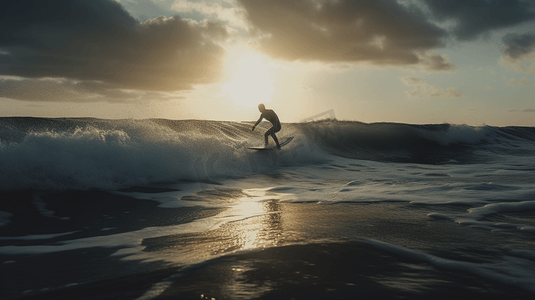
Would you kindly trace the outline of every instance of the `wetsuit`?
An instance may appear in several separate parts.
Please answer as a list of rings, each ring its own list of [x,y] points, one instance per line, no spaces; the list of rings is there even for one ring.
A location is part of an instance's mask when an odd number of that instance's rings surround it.
[[[280,131],[281,129],[281,125],[278,117],[274,111],[270,109],[265,109],[262,113],[260,117],[253,127],[253,129],[260,123],[262,119],[265,119],[269,121],[273,126],[269,129],[266,132],[264,136],[265,138],[265,145],[269,144],[268,143],[268,136],[271,136],[275,142],[278,148],[279,147],[280,149],[280,146],[277,138],[275,134],[275,133]]]

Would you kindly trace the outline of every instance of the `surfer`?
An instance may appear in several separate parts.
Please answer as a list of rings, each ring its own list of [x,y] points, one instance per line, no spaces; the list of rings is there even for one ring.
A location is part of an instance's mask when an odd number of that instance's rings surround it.
[[[281,130],[281,125],[279,119],[277,115],[273,110],[265,108],[264,104],[258,104],[258,108],[261,113],[261,115],[257,122],[251,127],[254,132],[255,127],[264,119],[268,120],[272,125],[272,127],[266,131],[264,135],[265,139],[265,148],[268,144],[268,136],[270,135],[276,143],[276,147],[280,150],[281,147],[275,134]]]

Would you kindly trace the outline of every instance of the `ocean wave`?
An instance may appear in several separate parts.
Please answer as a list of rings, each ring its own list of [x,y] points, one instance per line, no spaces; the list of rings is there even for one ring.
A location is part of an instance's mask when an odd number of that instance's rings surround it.
[[[369,124],[357,122],[347,122],[330,120],[309,123],[295,124],[304,133],[311,148],[319,146],[328,153],[350,158],[391,162],[403,162],[431,164],[452,163],[467,163],[480,162],[490,158],[475,150],[479,150],[512,154],[532,154],[535,140],[535,128],[527,127],[512,127],[502,128],[487,126],[473,127],[475,126],[446,124],[420,125],[393,123],[375,123]]]
[[[500,149],[532,154],[535,141],[535,129],[524,127],[473,127],[465,125],[416,125],[392,123],[366,123],[330,120],[315,122],[283,124],[283,130],[278,134],[280,139],[292,135],[296,139],[281,151],[254,152],[246,148],[263,144],[263,129],[251,130],[251,123],[193,120],[107,120],[87,118],[72,119],[24,118],[0,118],[0,190],[19,190],[118,189],[126,187],[147,185],[159,182],[175,182],[180,180],[217,182],[220,178],[242,178],[254,173],[275,172],[280,168],[297,165],[311,165],[328,161],[332,155],[350,158],[389,162],[438,163],[469,163],[481,158],[481,154],[475,150]]]

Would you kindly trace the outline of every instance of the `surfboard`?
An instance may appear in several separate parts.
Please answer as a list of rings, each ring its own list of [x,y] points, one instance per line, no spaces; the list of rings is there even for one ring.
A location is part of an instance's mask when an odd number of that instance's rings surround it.
[[[270,147],[250,147],[247,149],[256,150],[279,150],[274,146]],[[293,140],[294,137],[288,137],[284,142],[280,143],[281,148],[286,145]]]

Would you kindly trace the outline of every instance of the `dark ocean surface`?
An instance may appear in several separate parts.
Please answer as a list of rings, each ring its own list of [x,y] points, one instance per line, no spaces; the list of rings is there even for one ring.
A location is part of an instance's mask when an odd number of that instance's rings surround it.
[[[253,151],[247,147],[262,146],[266,123],[251,131],[252,123],[192,120],[132,120],[17,118],[0,118],[0,299],[378,299],[450,299],[457,297],[480,299],[534,299],[535,290],[535,128],[455,125],[446,124],[418,125],[392,123],[366,123],[331,120],[284,124],[278,139],[294,136],[294,140],[279,151]]]

